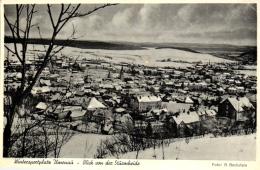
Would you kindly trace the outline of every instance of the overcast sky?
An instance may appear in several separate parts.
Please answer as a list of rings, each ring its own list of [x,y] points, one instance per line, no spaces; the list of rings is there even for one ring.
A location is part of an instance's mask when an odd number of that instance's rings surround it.
[[[90,15],[83,18],[76,18],[67,23],[57,38],[65,38],[71,35],[72,28],[72,24],[76,25],[77,36],[85,36],[81,39],[91,40],[112,41],[151,42],[170,42],[193,43],[210,43],[244,45],[256,45],[257,20],[256,15],[256,4],[121,4],[105,8],[97,11]],[[39,5],[35,8],[39,11],[35,15],[33,22],[38,23],[43,37],[49,37],[51,32],[50,20],[46,11],[46,5]],[[5,13],[10,20],[14,19],[15,14],[14,6],[5,5]],[[79,12],[86,12],[100,5],[82,5]],[[52,7],[54,15],[59,13],[59,4]],[[31,32],[30,37],[40,37],[35,28]],[[6,24],[5,23],[6,35],[11,35]],[[24,17],[20,21],[24,23]]]

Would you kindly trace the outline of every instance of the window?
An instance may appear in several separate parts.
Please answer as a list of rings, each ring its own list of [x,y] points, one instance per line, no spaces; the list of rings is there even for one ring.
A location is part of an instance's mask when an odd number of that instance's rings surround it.
[[[229,105],[227,103],[226,105],[226,110],[230,109],[229,108]]]

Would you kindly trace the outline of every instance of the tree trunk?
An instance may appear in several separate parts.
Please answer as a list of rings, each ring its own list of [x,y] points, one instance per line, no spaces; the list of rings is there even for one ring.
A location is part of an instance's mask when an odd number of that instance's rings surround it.
[[[10,143],[11,133],[11,129],[9,128],[9,124],[8,121],[4,130],[4,137],[3,135],[4,140],[3,145],[4,143],[3,150],[3,157],[8,157],[10,148]]]
[[[164,161],[164,140],[162,138],[162,149],[163,159]]]
[[[14,117],[15,111],[16,102],[13,102],[13,104],[11,108],[10,109],[9,115],[6,116],[7,120],[6,124],[4,128],[3,145],[4,145],[3,148],[3,157],[8,157],[9,155],[9,151],[11,147],[11,144],[10,143],[12,134],[11,130]]]

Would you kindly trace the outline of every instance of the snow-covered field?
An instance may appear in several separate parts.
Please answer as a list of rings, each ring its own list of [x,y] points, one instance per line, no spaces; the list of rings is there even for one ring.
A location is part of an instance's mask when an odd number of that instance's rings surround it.
[[[164,148],[164,159],[169,160],[227,160],[248,161],[252,161],[256,160],[256,134],[250,134],[252,135],[236,136],[226,137],[210,138],[210,136],[206,136],[202,138],[196,139],[190,139],[188,145],[185,139],[177,141],[172,143],[167,147]],[[68,143],[64,145],[61,151],[60,156],[62,158],[94,158],[98,144],[109,136],[93,134],[78,134],[73,137]],[[162,148],[156,148],[154,153],[153,149],[142,150],[139,152],[138,159],[153,159],[162,160]],[[130,152],[124,155],[121,155],[120,159],[136,159],[136,152]]]
[[[64,55],[69,56],[75,58],[79,57],[79,59],[85,58],[90,59],[103,59],[109,62],[117,63],[122,62],[141,64],[145,65],[162,67],[165,66],[177,66],[189,65],[185,63],[171,62],[157,62],[157,60],[170,59],[173,61],[177,61],[198,62],[198,61],[215,63],[213,62],[235,62],[233,61],[215,57],[209,54],[192,53],[185,51],[173,49],[157,49],[151,48],[144,50],[114,50],[92,49],[83,49],[70,47],[66,47],[60,52]],[[30,57],[34,57],[34,50],[38,50],[36,52],[42,51],[44,50],[43,46],[39,45],[32,45],[28,44],[28,49]],[[11,49],[13,49],[13,44],[5,44]],[[22,47],[18,46],[18,51],[20,51]]]
[[[104,57],[113,57],[113,62],[127,62],[146,65],[153,66],[160,66],[160,67],[166,63],[159,62],[156,62],[156,60],[170,59],[173,61],[181,61],[179,60],[190,62],[196,62],[200,61],[205,62],[235,62],[229,60],[218,58],[208,54],[193,53],[185,51],[173,49],[156,49],[150,48],[146,50],[106,50],[98,49],[100,50],[92,49],[80,49],[76,48],[70,49],[72,47],[67,47],[69,48],[64,49],[64,52],[68,54],[70,53],[76,55],[74,54],[79,54],[83,57],[90,58],[88,57],[94,58],[98,57],[99,58],[106,59],[107,61],[111,60]],[[172,65],[170,61],[165,64],[170,65]],[[177,64],[175,63],[173,62],[173,64]]]

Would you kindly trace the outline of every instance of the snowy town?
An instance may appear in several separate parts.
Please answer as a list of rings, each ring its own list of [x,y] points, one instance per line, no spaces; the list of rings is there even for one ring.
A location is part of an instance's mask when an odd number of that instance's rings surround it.
[[[69,124],[71,129],[89,133],[112,134],[124,132],[130,123],[134,127],[141,126],[145,129],[149,121],[152,127],[162,127],[166,120],[170,122],[174,128],[172,132],[176,137],[181,136],[190,136],[213,132],[221,133],[230,128],[237,130],[249,127],[253,128],[249,122],[255,121],[256,115],[256,77],[241,74],[234,69],[238,67],[237,63],[231,64],[201,63],[199,62],[192,67],[180,67],[176,68],[172,67],[160,68],[147,67],[142,65],[135,65],[124,63],[116,64],[110,63],[100,60],[81,60],[73,61],[73,59],[68,57],[61,57],[54,59],[50,67],[46,67],[38,81],[31,91],[31,95],[38,99],[34,101],[34,107],[33,111],[23,105],[23,110],[21,110],[20,117],[28,116],[35,119],[43,119],[44,116],[55,119],[64,121],[64,123]],[[19,64],[6,61],[6,65],[5,84],[9,87],[17,88],[19,84],[14,83],[21,78],[21,73],[19,73]],[[30,81],[30,77],[41,60],[28,60],[28,81]]]
[[[231,38],[220,37],[219,42],[214,36],[201,43],[195,39],[191,42],[186,38],[191,36],[183,36],[185,43],[174,39],[183,34],[178,34],[170,41],[168,37],[162,41],[146,39],[142,41],[104,40],[75,39],[76,29],[73,25],[71,38],[60,33],[66,38],[55,38],[63,27],[69,30],[65,25],[76,18],[85,17],[102,8],[116,8],[128,9],[127,5],[118,7],[118,4],[105,4],[93,9],[89,13],[77,12],[80,5],[51,5],[47,4],[45,14],[49,16],[49,23],[53,28],[53,35],[51,39],[42,37],[41,30],[34,31],[39,37],[29,37],[32,16],[35,12],[35,5],[25,6],[32,13],[24,12],[24,5],[16,5],[16,18],[12,26],[13,13],[6,13],[4,25],[8,28],[4,36],[5,45],[3,61],[4,66],[3,85],[3,131],[4,157],[27,158],[60,158],[131,159],[210,160],[214,159],[225,160],[256,160],[257,106],[257,49],[254,38],[243,38],[251,42],[237,41]],[[19,30],[19,17],[26,16],[28,28],[23,31]],[[142,14],[145,9],[151,6],[133,5]],[[52,12],[56,13],[56,8],[60,7],[60,15],[55,26],[55,17]],[[253,17],[252,9],[242,5]],[[205,5],[203,9],[210,11],[211,6]],[[5,9],[14,9],[14,5],[8,5]],[[152,32],[151,37],[158,32]],[[181,9],[185,7],[176,5]],[[119,31],[122,27],[116,27]],[[24,33],[24,37],[19,36]],[[181,18],[178,22],[185,19]]]

